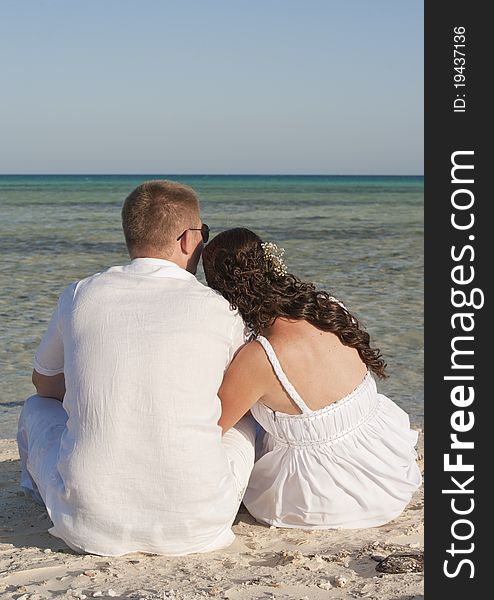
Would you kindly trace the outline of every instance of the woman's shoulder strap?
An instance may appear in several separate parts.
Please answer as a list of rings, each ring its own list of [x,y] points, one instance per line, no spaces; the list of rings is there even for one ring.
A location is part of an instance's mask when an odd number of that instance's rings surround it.
[[[261,344],[275,372],[275,373],[281,384],[289,396],[300,409],[302,413],[309,413],[313,412],[305,403],[292,384],[291,384],[282,368],[280,363],[272,346],[265,336],[257,336],[255,339]]]

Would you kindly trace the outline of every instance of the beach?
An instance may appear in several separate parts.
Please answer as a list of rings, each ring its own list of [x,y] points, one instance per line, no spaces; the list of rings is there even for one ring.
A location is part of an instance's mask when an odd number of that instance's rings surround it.
[[[259,599],[308,600],[364,598],[378,600],[418,600],[423,598],[423,575],[421,571],[423,546],[423,486],[417,491],[406,509],[400,517],[381,527],[368,529],[311,531],[270,527],[256,522],[242,505],[233,527],[236,538],[231,546],[221,551],[177,557],[137,554],[114,557],[76,554],[59,539],[46,532],[52,525],[45,509],[25,497],[19,486],[20,464],[15,440],[0,440],[0,598],[19,600],[49,600],[57,598],[118,598],[152,600],[167,598],[182,600],[212,597],[221,600],[250,600]],[[423,433],[419,434],[417,449],[419,464],[423,472]],[[404,573],[389,572],[407,569]]]

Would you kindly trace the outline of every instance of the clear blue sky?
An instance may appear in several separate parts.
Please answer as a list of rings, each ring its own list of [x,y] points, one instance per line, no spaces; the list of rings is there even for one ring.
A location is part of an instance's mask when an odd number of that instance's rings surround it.
[[[423,2],[413,0],[0,0],[0,63],[2,84],[0,98],[0,173],[220,173],[423,174]]]

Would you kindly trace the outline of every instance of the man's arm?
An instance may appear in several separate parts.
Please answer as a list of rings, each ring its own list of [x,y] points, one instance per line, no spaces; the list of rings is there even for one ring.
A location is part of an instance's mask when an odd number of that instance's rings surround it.
[[[63,401],[65,393],[65,381],[64,374],[60,373],[52,376],[47,376],[39,373],[35,370],[33,370],[32,378],[32,382],[36,389],[38,395],[57,399]]]
[[[45,397],[53,398],[63,401],[65,393],[64,360],[64,348],[62,331],[64,308],[64,304],[71,301],[74,293],[75,283],[65,289],[61,295],[49,322],[48,327],[39,345],[34,358],[33,365],[32,382],[36,389],[38,395]]]

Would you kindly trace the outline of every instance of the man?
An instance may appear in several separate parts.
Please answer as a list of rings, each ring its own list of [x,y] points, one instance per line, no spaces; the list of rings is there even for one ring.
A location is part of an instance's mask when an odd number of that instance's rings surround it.
[[[26,401],[19,421],[18,442],[22,465],[21,484],[29,495],[45,504],[54,527],[49,531],[77,551],[106,555],[120,555],[137,551],[161,554],[183,554],[215,550],[229,545],[235,539],[231,527],[253,466],[255,427],[251,417],[245,417],[239,426],[222,437],[217,423],[222,409],[217,394],[225,368],[244,340],[244,322],[220,295],[198,282],[194,274],[210,229],[201,221],[197,196],[190,187],[169,181],[144,182],[126,198],[122,212],[122,224],[131,261],[127,266],[112,267],[65,288],[35,356],[33,378],[37,393]]]

